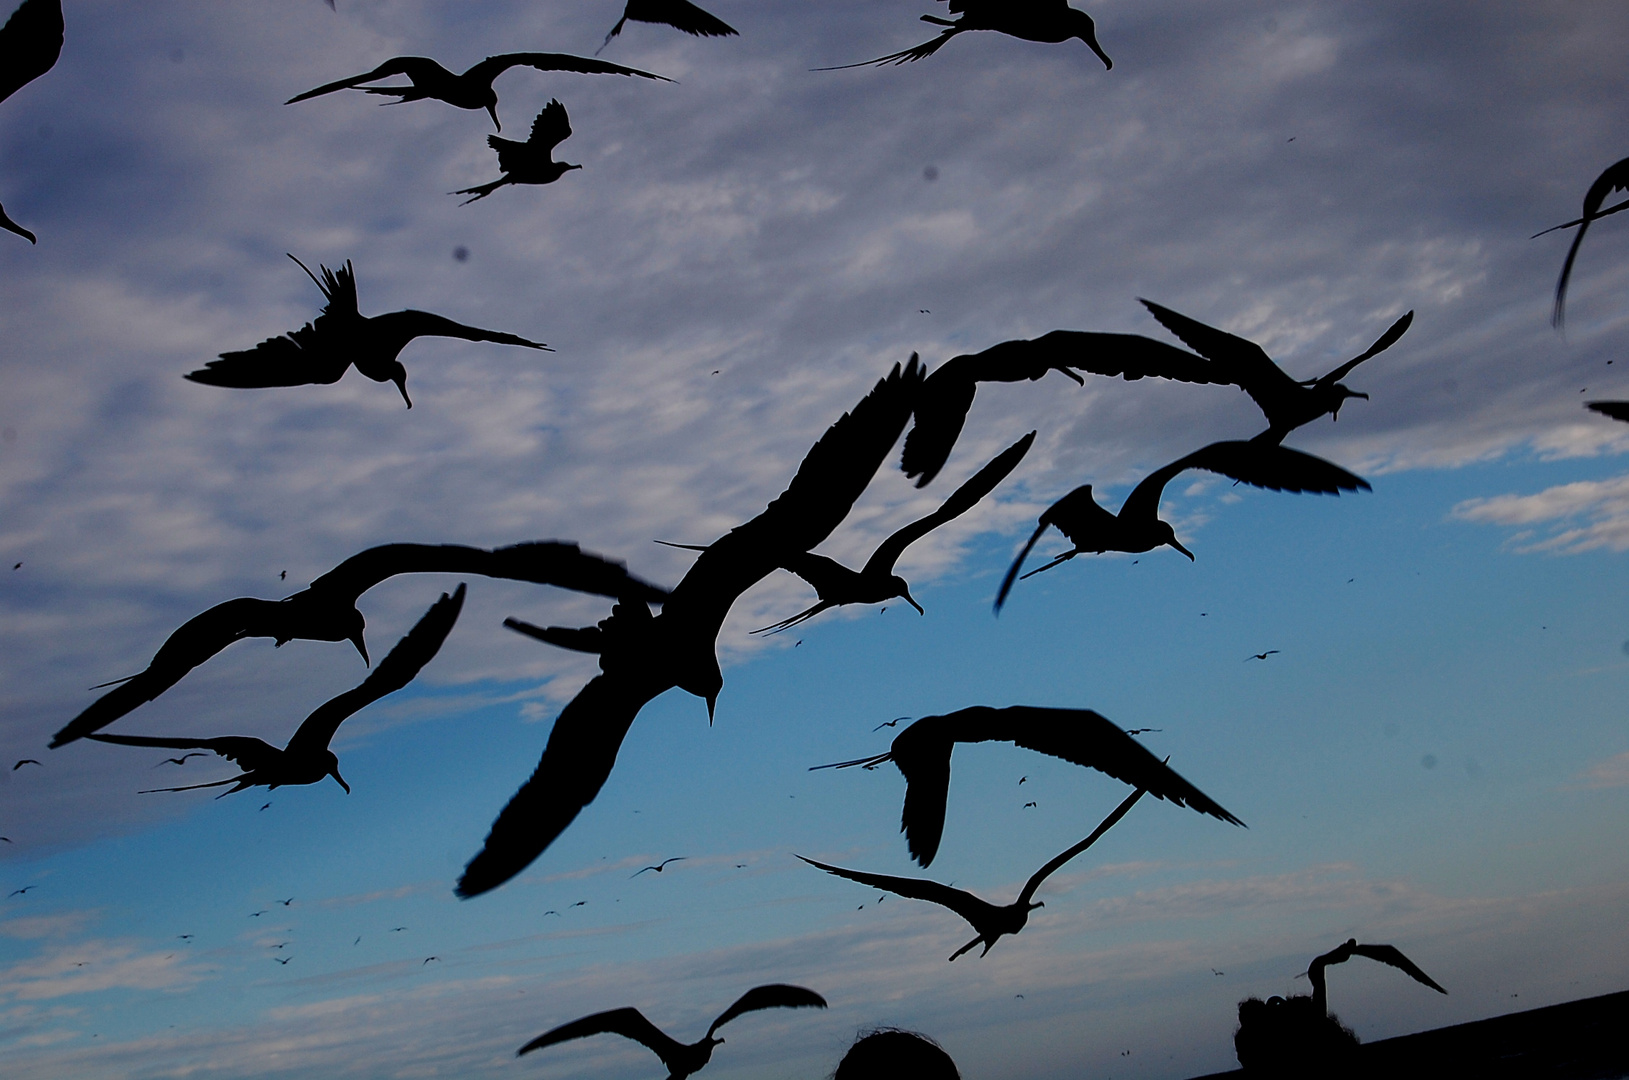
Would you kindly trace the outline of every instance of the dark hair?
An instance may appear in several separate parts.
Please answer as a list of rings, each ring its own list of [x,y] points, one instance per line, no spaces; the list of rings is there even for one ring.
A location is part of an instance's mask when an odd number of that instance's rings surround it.
[[[919,1033],[895,1028],[878,1028],[861,1034],[845,1055],[833,1075],[833,1080],[960,1080],[960,1075],[951,1057],[932,1039]]]
[[[1234,1039],[1238,1059],[1247,1077],[1296,1077],[1315,1076],[1333,1078],[1354,1076],[1359,1039],[1335,1017],[1316,1007],[1311,996],[1298,995],[1287,998],[1274,996],[1265,1001],[1252,997],[1240,1002],[1238,1011],[1240,1024]]]

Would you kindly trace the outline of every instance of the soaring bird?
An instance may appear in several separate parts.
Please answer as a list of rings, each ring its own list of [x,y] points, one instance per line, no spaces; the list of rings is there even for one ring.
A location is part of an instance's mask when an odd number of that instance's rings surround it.
[[[723,1043],[714,1033],[725,1024],[744,1013],[770,1008],[826,1007],[827,1003],[821,996],[803,987],[785,984],[768,984],[751,989],[715,1019],[702,1039],[692,1045],[679,1043],[656,1027],[636,1008],[626,1007],[590,1015],[555,1028],[532,1040],[517,1051],[517,1056],[573,1039],[604,1033],[617,1034],[641,1043],[658,1055],[669,1071],[668,1080],[684,1080],[707,1065],[714,1047]]]
[[[1157,377],[1192,383],[1221,382],[1210,361],[1167,344],[1137,335],[1058,330],[1032,340],[1007,341],[977,353],[952,357],[929,375],[919,399],[914,426],[906,438],[900,467],[922,487],[933,479],[948,458],[970,410],[979,382],[1036,381],[1055,369],[1083,386],[1084,382],[1077,371],[1129,380]]]
[[[457,887],[458,895],[471,898],[511,879],[539,856],[595,797],[606,781],[632,723],[646,703],[675,686],[706,700],[710,719],[724,680],[716,657],[716,638],[730,609],[741,594],[793,557],[822,543],[843,520],[894,446],[910,415],[923,374],[914,355],[903,369],[898,365],[856,407],[833,424],[808,452],[787,489],[755,517],[708,546],[668,597],[660,616],[653,616],[643,602],[624,602],[579,645],[599,652],[601,670],[559,714],[535,772],[497,817],[482,849],[466,867]]]
[[[1443,994],[1449,993],[1392,945],[1359,944],[1355,939],[1349,939],[1346,943],[1329,952],[1316,957],[1310,964],[1307,974],[1312,985],[1314,1006],[1319,1013],[1327,1013],[1327,994],[1324,969],[1331,964],[1344,963],[1354,955],[1366,957],[1400,969],[1417,981]]]
[[[390,577],[408,573],[452,573],[544,584],[605,596],[661,602],[668,593],[629,574],[623,564],[581,551],[575,543],[539,540],[491,550],[455,545],[390,544],[367,549],[349,558],[294,595],[278,601],[244,597],[223,602],[192,618],[170,635],[144,671],[124,679],[56,733],[50,745],[55,748],[97,731],[167,690],[194,668],[237,640],[268,636],[280,645],[290,640],[351,641],[366,662],[365,619],[356,606],[361,594]]]
[[[534,121],[529,138],[524,142],[508,140],[495,135],[488,136],[488,144],[497,152],[499,167],[503,174],[498,180],[451,193],[473,195],[462,206],[484,198],[500,187],[516,183],[539,185],[553,183],[570,169],[581,169],[582,165],[553,161],[552,150],[572,134],[567,111],[556,98],[542,109]]]
[[[18,235],[26,239],[32,244],[37,244],[37,238],[34,233],[14,222],[5,212],[3,206],[0,206],[0,228]]]
[[[9,97],[23,86],[49,71],[56,63],[63,47],[65,24],[60,0],[23,0],[0,29],[0,102]]]
[[[1238,385],[1257,403],[1268,420],[1269,428],[1254,438],[1259,441],[1279,443],[1289,432],[1326,414],[1337,420],[1340,407],[1349,397],[1368,399],[1368,394],[1354,391],[1339,382],[1358,365],[1394,345],[1409,328],[1414,312],[1406,312],[1365,352],[1320,377],[1298,382],[1292,379],[1254,343],[1205,324],[1146,300],[1141,301],[1153,315],[1183,342],[1216,365],[1211,381]]]
[[[1612,191],[1629,190],[1629,157],[1609,166],[1591,185],[1584,198],[1581,219],[1555,228],[1564,228],[1576,223],[1578,230],[1566,256],[1558,281],[1551,322],[1558,329],[1563,328],[1565,294],[1580,245],[1591,222],[1596,219],[1629,207],[1629,200],[1602,211],[1602,203]]]
[[[316,320],[289,334],[264,341],[251,350],[230,352],[183,376],[193,382],[240,389],[336,383],[353,364],[362,375],[378,382],[395,382],[409,409],[412,405],[406,389],[406,370],[396,357],[415,337],[440,336],[550,350],[548,346],[513,335],[464,325],[434,314],[410,309],[371,317],[360,316],[354,271],[350,260],[336,273],[321,265],[321,280],[293,255],[289,255],[314,281],[327,302]]]
[[[1120,728],[1092,710],[1019,706],[1000,708],[977,706],[942,715],[921,718],[901,732],[884,754],[814,768],[874,767],[892,760],[908,783],[900,824],[912,857],[923,867],[929,866],[937,853],[944,827],[953,749],[957,743],[1003,741],[1099,771],[1161,798],[1237,825],[1244,824],[1161,761]]]
[[[258,785],[274,788],[280,786],[314,784],[331,775],[349,794],[350,788],[339,772],[337,757],[328,747],[341,723],[364,707],[408,685],[439,650],[460,614],[467,587],[461,583],[451,596],[444,593],[360,685],[337,696],[317,708],[303,721],[283,750],[250,736],[231,736],[197,739],[91,734],[90,739],[123,745],[209,750],[240,765],[241,775],[209,783],[151,790],[158,791],[181,791],[235,784],[225,795]]]
[[[395,104],[426,99],[439,100],[463,109],[488,111],[497,129],[501,131],[497,110],[498,99],[493,84],[498,76],[516,65],[544,71],[565,71],[589,74],[615,74],[664,81],[672,81],[656,74],[592,58],[556,53],[511,53],[488,57],[461,74],[454,74],[430,58],[401,55],[386,61],[371,71],[323,85],[288,99],[286,105],[345,89],[359,89],[370,94],[395,96]],[[412,82],[408,87],[365,86],[359,85],[403,74]]]
[[[1594,401],[1586,403],[1586,408],[1616,420],[1629,422],[1629,402],[1619,401]]]
[[[1159,500],[1166,485],[1180,473],[1192,468],[1214,472],[1253,486],[1295,493],[1337,494],[1343,490],[1369,490],[1369,483],[1326,460],[1259,439],[1215,442],[1153,472],[1135,487],[1115,515],[1097,505],[1090,484],[1076,488],[1041,514],[1037,527],[1005,575],[993,607],[998,614],[1031,549],[1048,526],[1056,526],[1075,546],[1024,577],[1049,569],[1082,553],[1116,551],[1139,554],[1167,544],[1193,560],[1194,555],[1177,540],[1173,528],[1158,517]]]
[[[715,37],[734,36],[739,33],[726,23],[686,0],[628,0],[622,16],[607,35],[596,55],[606,47],[622,30],[626,22],[633,21],[668,25],[693,36]]]
[[[1086,13],[1071,7],[1063,0],[950,0],[949,12],[963,17],[953,22],[929,14],[921,16],[921,21],[945,27],[938,37],[915,47],[867,61],[816,70],[839,70],[870,65],[903,64],[931,56],[958,34],[972,30],[991,30],[1029,41],[1048,43],[1060,43],[1075,38],[1081,39],[1096,53],[1108,69],[1112,69],[1112,61],[1097,42],[1094,21]]]
[[[981,956],[985,955],[1001,936],[1016,934],[1026,925],[1030,911],[1045,904],[1030,900],[1044,880],[1091,845],[1126,814],[1146,792],[1140,789],[1126,799],[1085,839],[1056,856],[1030,877],[1013,903],[1000,906],[989,903],[968,892],[932,881],[847,870],[798,856],[803,861],[832,874],[902,896],[930,901],[951,909],[970,923],[977,932],[977,936],[948,957],[953,961],[980,943],[984,946]]]

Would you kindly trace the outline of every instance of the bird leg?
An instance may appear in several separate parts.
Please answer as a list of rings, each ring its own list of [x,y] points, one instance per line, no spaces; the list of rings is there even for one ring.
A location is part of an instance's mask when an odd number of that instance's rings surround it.
[[[948,958],[951,962],[986,940],[982,934],[964,945]],[[986,942],[984,952],[980,954],[986,956],[993,942]]]

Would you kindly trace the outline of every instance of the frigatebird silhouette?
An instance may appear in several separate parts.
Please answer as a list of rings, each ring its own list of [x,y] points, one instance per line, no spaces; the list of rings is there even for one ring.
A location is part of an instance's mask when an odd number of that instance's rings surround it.
[[[857,603],[880,603],[895,597],[903,598],[922,614],[923,610],[910,594],[906,580],[893,572],[895,562],[912,543],[973,507],[1011,473],[1032,446],[1036,433],[1032,431],[991,461],[955,491],[936,511],[895,532],[879,546],[858,573],[828,557],[806,552],[789,559],[783,566],[816,588],[820,602],[795,615],[753,633],[776,633],[801,623],[831,607]]]
[[[719,1028],[744,1013],[770,1008],[826,1007],[827,1003],[821,996],[806,988],[785,984],[770,984],[752,988],[715,1019],[702,1039],[693,1044],[682,1044],[657,1028],[636,1008],[626,1007],[590,1015],[557,1027],[530,1041],[517,1051],[517,1057],[532,1051],[573,1039],[604,1033],[617,1034],[641,1043],[658,1055],[669,1071],[668,1080],[684,1080],[707,1065],[714,1047],[726,1041],[714,1036]]]
[[[0,205],[0,228],[25,238],[32,244],[37,244],[37,237],[33,232],[19,225],[6,214],[3,205]]]
[[[13,765],[12,770],[14,772],[18,770],[23,766],[27,764],[32,764],[43,767],[43,763],[35,759],[24,758],[19,760]]]
[[[299,259],[289,255],[314,281],[327,302],[316,320],[289,334],[269,339],[250,350],[230,352],[183,377],[198,383],[232,388],[261,388],[335,383],[354,365],[361,374],[377,382],[395,382],[409,409],[413,406],[406,390],[406,370],[397,358],[402,350],[418,336],[440,336],[550,350],[548,346],[511,334],[464,325],[438,315],[410,309],[370,317],[360,316],[355,275],[350,261],[337,273],[322,265],[320,281]]]
[[[514,66],[524,66],[543,71],[563,71],[588,74],[614,74],[663,81],[671,81],[657,74],[591,58],[555,53],[511,53],[487,57],[461,74],[451,72],[432,59],[414,56],[398,56],[386,61],[371,71],[320,86],[289,99],[285,104],[291,104],[346,89],[358,89],[370,94],[395,96],[397,100],[386,105],[433,98],[466,110],[487,109],[499,131],[501,127],[497,112],[498,98],[493,85],[496,78]],[[403,74],[412,82],[409,87],[367,86],[359,85]]]
[[[902,896],[930,901],[951,909],[970,923],[979,934],[949,957],[951,962],[981,943],[985,946],[980,956],[984,956],[1001,936],[1017,934],[1026,925],[1030,911],[1045,904],[1031,899],[1046,878],[1089,847],[1128,812],[1146,792],[1140,788],[1126,799],[1085,839],[1056,856],[1030,877],[1013,903],[999,906],[983,900],[966,891],[929,880],[899,877],[848,870],[798,856],[803,861],[832,874]]]
[[[922,487],[933,479],[948,458],[967,418],[979,382],[1037,381],[1054,369],[1084,386],[1079,372],[1134,380],[1155,377],[1200,384],[1221,381],[1213,363],[1182,349],[1138,335],[1057,330],[1035,339],[1004,342],[977,353],[954,356],[930,374],[921,392],[912,430],[906,437],[900,467]]]
[[[727,24],[686,0],[628,0],[622,16],[607,35],[596,55],[606,47],[622,30],[626,22],[633,21],[668,25],[693,36],[734,36],[739,33]]]
[[[675,861],[685,861],[686,857],[674,857],[662,861],[660,864],[650,865],[646,866],[630,876],[630,880],[646,872],[653,871],[658,873],[662,872],[666,865]]]
[[[1084,12],[1071,7],[1063,0],[950,0],[949,13],[963,15],[959,20],[951,21],[929,15],[921,15],[921,21],[945,27],[939,36],[916,47],[866,61],[815,70],[841,70],[863,66],[899,65],[931,56],[958,34],[972,30],[991,30],[1025,40],[1044,43],[1060,43],[1079,37],[1099,56],[1107,69],[1112,69],[1112,61],[1097,41],[1094,21]]]
[[[451,193],[473,195],[460,206],[485,198],[501,186],[518,183],[540,185],[553,183],[571,169],[582,169],[582,165],[553,161],[552,150],[572,134],[567,112],[557,98],[542,109],[535,119],[528,139],[524,142],[508,140],[495,135],[488,136],[488,145],[497,152],[499,167],[503,174],[498,180]]]
[[[1594,401],[1586,403],[1586,408],[1616,420],[1629,422],[1629,402],[1621,401]]]
[[[1449,993],[1392,945],[1359,944],[1354,937],[1335,949],[1313,959],[1306,974],[1312,985],[1314,1007],[1321,1013],[1328,1013],[1325,971],[1326,966],[1345,962],[1355,955],[1369,958],[1400,969],[1417,981],[1443,994]]]
[[[366,662],[365,620],[356,605],[362,593],[391,577],[409,573],[443,573],[480,576],[542,584],[605,596],[661,602],[668,593],[629,574],[623,564],[584,552],[573,542],[537,541],[488,550],[458,545],[389,544],[367,549],[347,559],[300,592],[279,601],[243,597],[218,604],[185,623],[168,637],[145,670],[123,680],[56,733],[50,745],[54,749],[107,726],[177,683],[188,672],[234,642],[248,637],[270,637],[279,645],[291,640],[351,641]]]
[[[730,609],[741,594],[797,554],[821,544],[845,518],[898,439],[910,415],[923,375],[915,354],[902,370],[898,364],[856,407],[833,424],[808,452],[788,487],[763,512],[708,546],[668,597],[660,615],[653,617],[644,602],[618,603],[609,619],[582,635],[580,647],[599,652],[602,673],[588,683],[557,717],[537,768],[496,819],[482,849],[466,867],[455,891],[464,898],[481,894],[509,880],[538,857],[595,797],[609,776],[624,738],[644,704],[675,686],[707,701],[710,719],[724,680],[716,657],[716,638]]]
[[[939,848],[945,821],[952,753],[957,743],[1003,741],[1099,771],[1160,798],[1237,825],[1244,824],[1169,767],[1119,727],[1092,710],[1022,706],[999,708],[977,706],[918,720],[894,738],[888,753],[817,767],[813,769],[861,767],[869,770],[891,760],[908,782],[900,826],[913,859],[923,867],[929,867]]]
[[[0,28],[0,102],[8,98],[23,86],[49,71],[59,59],[64,40],[65,24],[60,0],[23,0]]]
[[[331,775],[348,794],[351,789],[338,770],[337,756],[328,748],[340,725],[362,708],[408,685],[439,650],[459,616],[467,588],[461,583],[452,595],[443,594],[360,685],[333,698],[316,709],[303,721],[283,750],[251,736],[227,736],[197,739],[184,739],[91,733],[88,738],[118,745],[209,750],[236,763],[242,771],[238,776],[210,783],[155,789],[142,793],[183,791],[234,784],[222,797],[260,784],[272,789],[280,786],[314,784]]]
[[[1606,197],[1613,191],[1629,189],[1629,157],[1609,166],[1594,182],[1585,194],[1581,218],[1556,228],[1564,228],[1575,224],[1578,230],[1568,251],[1558,280],[1551,320],[1553,326],[1558,329],[1563,328],[1565,295],[1578,251],[1590,223],[1596,219],[1629,207],[1629,200],[1603,211],[1601,207]]]
[[[1192,560],[1195,556],[1178,541],[1173,528],[1158,517],[1159,500],[1166,485],[1182,471],[1197,469],[1214,472],[1249,485],[1294,493],[1338,494],[1342,490],[1369,490],[1369,483],[1333,463],[1259,438],[1254,440],[1215,442],[1153,472],[1136,486],[1115,515],[1096,504],[1090,484],[1076,488],[1042,513],[1036,528],[1005,575],[993,607],[999,613],[1031,549],[1048,526],[1056,526],[1075,546],[1024,577],[1039,573],[1083,553],[1115,551],[1141,553],[1162,545],[1171,546]]]
[[[1412,321],[1413,311],[1406,312],[1366,351],[1316,379],[1293,381],[1257,344],[1210,326],[1145,299],[1141,301],[1166,328],[1216,366],[1211,381],[1238,385],[1251,396],[1268,420],[1269,428],[1254,438],[1258,441],[1280,443],[1289,432],[1326,414],[1337,420],[1342,403],[1349,397],[1369,398],[1366,393],[1353,391],[1339,382],[1358,365],[1389,348],[1406,332]]]

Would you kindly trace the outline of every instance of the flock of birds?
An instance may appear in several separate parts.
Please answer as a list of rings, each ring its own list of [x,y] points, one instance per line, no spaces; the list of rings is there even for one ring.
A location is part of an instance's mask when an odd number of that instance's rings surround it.
[[[495,889],[532,864],[598,795],[641,708],[675,686],[705,701],[710,717],[724,683],[714,644],[733,603],[753,585],[782,569],[803,578],[818,594],[815,603],[755,633],[780,633],[837,606],[902,600],[923,611],[894,567],[906,548],[976,506],[1014,472],[1037,437],[1032,431],[979,469],[934,512],[893,533],[857,571],[813,551],[842,523],[904,434],[901,469],[921,487],[933,481],[953,452],[981,382],[1037,381],[1054,370],[1083,386],[1086,375],[1236,386],[1258,404],[1267,427],[1249,438],[1211,443],[1152,471],[1111,514],[1083,484],[1046,509],[1002,580],[993,605],[999,614],[1017,582],[1086,553],[1143,553],[1165,545],[1194,558],[1158,513],[1162,490],[1184,470],[1203,470],[1275,492],[1337,494],[1370,488],[1342,466],[1282,445],[1289,434],[1366,395],[1341,381],[1403,338],[1414,313],[1403,314],[1366,351],[1321,376],[1297,380],[1253,343],[1151,302],[1142,303],[1186,348],[1139,335],[1061,330],[952,358],[930,373],[915,355],[881,379],[812,446],[785,489],[763,512],[706,544],[677,544],[698,553],[691,568],[671,590],[642,580],[617,563],[555,539],[486,550],[457,545],[391,544],[363,550],[288,597],[228,599],[185,622],[161,645],[145,670],[121,679],[55,734],[52,749],[80,740],[190,752],[167,763],[213,753],[238,765],[237,776],[157,791],[315,784],[330,776],[349,792],[330,743],[347,717],[409,684],[437,653],[459,619],[467,584],[441,596],[359,685],[316,708],[281,749],[248,735],[194,738],[104,733],[103,729],[160,695],[229,644],[248,637],[348,642],[369,662],[360,596],[397,574],[439,573],[526,581],[605,597],[613,603],[607,617],[588,627],[537,626],[512,618],[505,625],[551,646],[598,655],[600,672],[559,712],[535,772],[501,811],[455,887],[467,899]],[[976,706],[916,720],[896,736],[887,752],[818,768],[875,767],[891,761],[907,781],[901,827],[911,858],[930,866],[942,841],[954,746],[996,740],[1101,772],[1135,789],[1095,830],[1041,866],[1010,904],[998,905],[935,881],[870,873],[803,859],[820,870],[885,892],[939,904],[964,918],[978,934],[949,959],[1024,929],[1042,881],[1095,842],[1146,794],[1235,825],[1242,822],[1142,746],[1129,732],[1091,710]],[[302,328],[209,362],[184,378],[210,387],[259,388],[335,383],[353,366],[370,380],[394,383],[411,409],[400,352],[418,336],[443,336],[547,351],[547,344],[414,310],[363,316],[353,265],[314,274],[295,258],[324,296],[323,312]],[[349,89],[406,102],[433,99],[461,109],[486,111],[500,132],[496,78],[516,67],[664,81],[663,76],[591,57],[528,52],[492,55],[459,75],[424,57],[402,56],[296,95],[288,105]],[[825,1007],[824,998],[802,987],[775,984],[753,988],[717,1017],[700,1042],[679,1044],[630,1007],[597,1014],[555,1028],[522,1046],[520,1055],[593,1034],[616,1033],[652,1048],[677,1080],[706,1066],[722,1026],[744,1013],[769,1008]],[[963,32],[982,29],[1049,44],[1080,38],[1111,68],[1090,17],[1059,0],[949,0],[957,21],[921,16],[943,30],[924,44],[843,68],[924,60]],[[0,30],[0,101],[54,66],[65,39],[60,0],[25,0]],[[489,136],[502,176],[458,193],[476,201],[509,184],[550,184],[574,168],[551,155],[572,132],[565,106],[551,99],[522,142]],[[667,25],[696,36],[735,36],[733,28],[685,0],[630,0],[601,50],[632,20]],[[1612,166],[1589,188],[1573,241],[1557,283],[1553,322],[1562,326],[1565,292],[1590,223],[1629,206],[1603,204],[1612,192],[1629,188],[1629,158]],[[1314,1012],[1327,1013],[1323,968],[1360,954],[1392,965],[1434,989],[1443,990],[1392,946],[1361,946],[1353,940],[1312,962]],[[1046,529],[1057,528],[1073,545],[1035,570],[1020,572]],[[1629,422],[1629,402],[1594,402],[1590,408]],[[0,225],[34,243],[38,239],[0,209]]]

